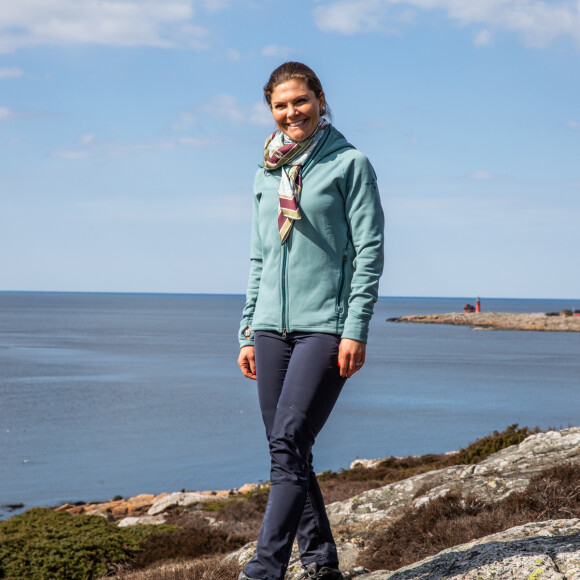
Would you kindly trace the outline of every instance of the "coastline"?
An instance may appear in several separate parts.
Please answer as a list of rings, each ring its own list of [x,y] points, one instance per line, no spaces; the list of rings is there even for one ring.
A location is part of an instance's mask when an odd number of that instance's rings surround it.
[[[580,316],[552,316],[542,313],[502,313],[486,312],[484,313],[455,313],[420,315],[409,315],[387,319],[387,322],[408,323],[439,324],[463,326],[469,326],[475,329],[504,330],[539,331],[558,332],[580,332]]]

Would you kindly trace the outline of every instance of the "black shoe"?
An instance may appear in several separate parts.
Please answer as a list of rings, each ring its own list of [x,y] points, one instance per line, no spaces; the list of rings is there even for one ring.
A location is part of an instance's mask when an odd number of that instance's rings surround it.
[[[238,579],[239,580],[258,580],[253,578],[252,578],[246,575],[244,571],[242,571],[239,576]]]
[[[300,576],[298,580],[345,580],[339,569],[324,565],[321,566],[315,562],[305,566],[305,572]]]

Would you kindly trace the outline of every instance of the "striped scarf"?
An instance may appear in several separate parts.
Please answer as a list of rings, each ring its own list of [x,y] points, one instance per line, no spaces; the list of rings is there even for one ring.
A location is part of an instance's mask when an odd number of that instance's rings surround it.
[[[302,182],[300,172],[314,150],[328,124],[325,119],[321,119],[312,135],[301,142],[295,142],[280,131],[275,131],[266,141],[264,148],[264,169],[273,170],[282,167],[281,178],[278,190],[279,199],[278,220],[278,227],[282,245],[285,243],[292,229],[294,221],[301,219],[299,204]]]

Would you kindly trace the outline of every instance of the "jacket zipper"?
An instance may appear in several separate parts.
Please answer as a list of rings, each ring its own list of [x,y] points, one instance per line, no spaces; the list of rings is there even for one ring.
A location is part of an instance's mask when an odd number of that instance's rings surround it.
[[[287,336],[286,306],[287,307],[286,285],[287,267],[287,246],[286,242],[283,246],[282,273],[281,281],[282,287],[282,321],[281,319],[282,335],[285,340]]]
[[[282,335],[285,340],[287,336],[287,322],[286,318],[287,302],[286,288],[287,270],[287,242],[283,246],[282,278],[281,280],[282,286],[282,321],[281,319]],[[304,175],[306,170],[313,160],[312,155],[303,168],[301,172],[302,178]],[[327,132],[317,146],[318,152],[320,149],[328,137],[329,132]],[[345,263],[346,261],[346,255],[345,257]]]
[[[339,284],[339,290],[337,298],[337,309],[340,313],[341,309],[341,300],[344,286],[345,276],[345,271],[347,259],[347,255],[343,255],[341,269],[341,274]]]

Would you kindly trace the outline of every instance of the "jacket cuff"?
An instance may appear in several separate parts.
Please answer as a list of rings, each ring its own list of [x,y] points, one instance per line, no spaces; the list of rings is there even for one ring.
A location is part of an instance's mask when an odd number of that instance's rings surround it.
[[[254,346],[254,332],[251,327],[251,321],[242,320],[239,331],[238,336],[239,343],[241,348],[245,346]]]
[[[367,344],[369,322],[366,320],[360,319],[350,314],[345,321],[344,329],[340,338],[345,338],[358,341]]]

